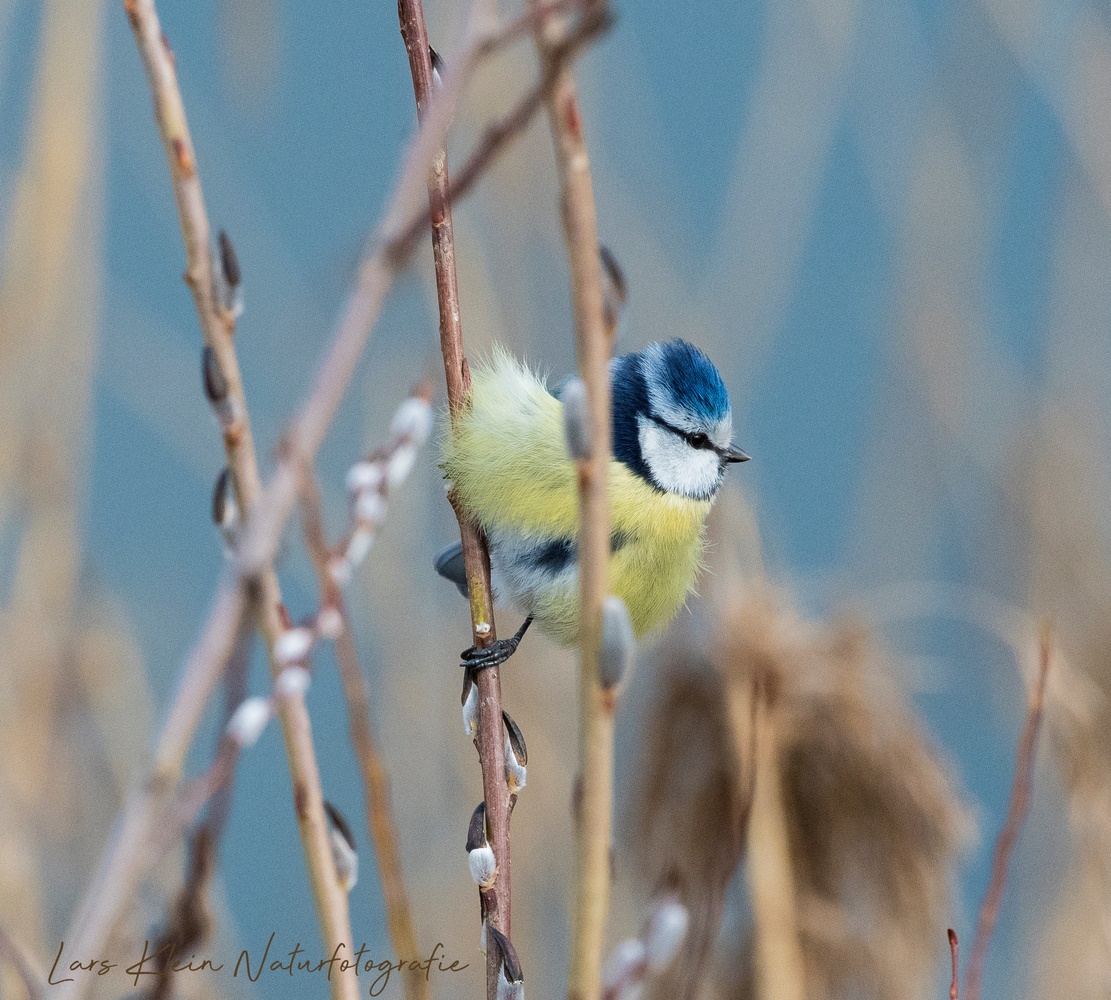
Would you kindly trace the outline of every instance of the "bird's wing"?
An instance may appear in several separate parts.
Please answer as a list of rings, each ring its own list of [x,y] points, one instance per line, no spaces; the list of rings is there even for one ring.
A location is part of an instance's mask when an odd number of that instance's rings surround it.
[[[444,433],[442,466],[461,503],[487,530],[503,528],[534,537],[575,537],[578,529],[575,471],[564,441],[562,405],[548,390],[543,381],[504,350],[495,348],[490,360],[472,369],[472,401],[457,430]]]

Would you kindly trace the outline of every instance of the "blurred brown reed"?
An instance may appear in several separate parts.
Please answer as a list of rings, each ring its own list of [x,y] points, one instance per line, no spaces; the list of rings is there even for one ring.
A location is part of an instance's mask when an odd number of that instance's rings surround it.
[[[677,966],[652,995],[697,997],[716,980],[717,995],[760,998],[927,997],[945,922],[956,856],[971,827],[946,764],[925,736],[892,679],[891,658],[875,637],[850,622],[808,622],[792,608],[789,596],[756,579],[743,583],[719,561],[705,608],[659,657],[660,676],[648,724],[633,833],[646,887],[664,878],[675,878],[692,913],[691,941]],[[731,888],[743,856],[752,915],[723,912],[739,905]]]

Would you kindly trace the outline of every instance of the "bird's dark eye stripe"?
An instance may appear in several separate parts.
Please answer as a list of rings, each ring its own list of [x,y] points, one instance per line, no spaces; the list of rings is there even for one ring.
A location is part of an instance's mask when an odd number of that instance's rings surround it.
[[[652,420],[662,427],[681,437],[694,448],[716,450],[716,447],[706,434],[686,432],[657,416],[651,416]]]

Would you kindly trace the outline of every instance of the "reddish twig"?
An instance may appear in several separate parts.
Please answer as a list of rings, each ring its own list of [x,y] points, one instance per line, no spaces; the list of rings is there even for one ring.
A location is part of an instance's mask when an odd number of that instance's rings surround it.
[[[481,768],[486,820],[490,829],[498,876],[497,891],[485,899],[484,914],[487,926],[510,938],[511,878],[509,823],[509,791],[506,783],[500,673],[497,664],[476,674],[479,703],[476,743]],[[454,428],[468,404],[470,381],[464,349],[458,289],[446,146],[440,146],[433,158],[427,186],[439,317],[439,328],[451,422]],[[459,526],[469,588],[473,646],[483,649],[496,641],[488,547],[479,527],[453,503]],[[398,0],[398,10],[401,32],[409,60],[419,120],[424,121],[433,86],[431,55],[421,0]],[[487,947],[487,1000],[496,999],[501,956],[498,947]]]
[[[1044,709],[1045,694],[1051,656],[1051,636],[1047,627],[1039,638],[1039,669],[1030,693],[1025,724],[1016,753],[1016,768],[1007,817],[995,844],[989,885],[981,906],[964,985],[966,1000],[980,1000],[983,966],[993,933],[1007,877],[1010,858],[1028,812],[1038,736]]]
[[[947,932],[951,955],[951,981],[949,994],[951,1000],[959,1000],[958,973],[959,956],[958,949],[959,948],[957,935],[954,929],[950,928]]]

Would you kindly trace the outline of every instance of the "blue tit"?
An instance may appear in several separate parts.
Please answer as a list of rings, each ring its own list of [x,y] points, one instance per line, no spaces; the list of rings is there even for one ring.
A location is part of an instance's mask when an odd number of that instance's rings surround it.
[[[666,625],[685,602],[702,564],[705,522],[729,464],[749,460],[734,444],[730,400],[718,370],[704,352],[681,340],[671,340],[611,360],[613,454],[607,483],[612,526],[609,588],[625,602],[637,637]],[[500,662],[512,653],[531,621],[560,645],[573,646],[578,640],[579,602],[577,539],[579,529],[576,467],[566,447],[560,392],[503,349],[495,348],[489,362],[473,367],[471,405],[455,429],[443,432],[441,467],[462,508],[480,524],[488,539],[496,601],[510,604],[527,617],[518,633],[489,652],[463,654],[477,668]],[[436,570],[467,594],[461,547],[458,543],[437,555]]]

